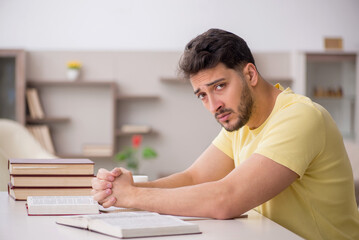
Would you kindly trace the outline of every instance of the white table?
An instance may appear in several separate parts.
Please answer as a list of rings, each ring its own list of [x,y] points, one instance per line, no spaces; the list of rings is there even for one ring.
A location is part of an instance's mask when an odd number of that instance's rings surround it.
[[[28,239],[45,240],[84,239],[88,240],[99,239],[116,239],[102,234],[101,234],[71,227],[55,224],[56,216],[27,216],[25,205],[25,201],[16,201],[8,196],[7,192],[0,192],[0,240],[21,240]],[[184,240],[193,239],[219,240],[244,239],[271,239],[275,240],[282,239],[288,240],[295,239],[303,239],[293,233],[259,214],[251,209],[248,214],[248,218],[240,218],[232,220],[199,220],[195,221],[199,226],[203,234],[171,236],[147,238],[142,238],[148,240],[176,240],[180,239]]]

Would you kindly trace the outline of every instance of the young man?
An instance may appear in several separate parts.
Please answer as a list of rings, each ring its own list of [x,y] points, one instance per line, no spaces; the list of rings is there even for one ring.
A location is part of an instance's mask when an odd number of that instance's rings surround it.
[[[116,168],[110,172],[101,168],[93,182],[93,197],[106,207],[111,206],[131,207],[168,214],[200,216],[224,219],[236,217],[253,208],[265,216],[307,239],[359,239],[359,215],[355,201],[352,171],[341,136],[334,122],[326,110],[306,97],[294,94],[289,88],[285,90],[279,85],[273,86],[264,80],[257,71],[252,54],[244,40],[232,33],[217,29],[211,29],[197,37],[188,43],[180,63],[181,70],[190,80],[195,94],[223,127],[220,133],[198,159],[185,171],[149,183],[134,184],[130,172],[125,169]]]

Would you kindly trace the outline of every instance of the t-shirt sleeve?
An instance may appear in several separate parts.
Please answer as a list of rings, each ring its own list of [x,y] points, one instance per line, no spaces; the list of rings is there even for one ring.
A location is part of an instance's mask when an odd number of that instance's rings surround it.
[[[231,158],[234,159],[233,153],[232,142],[232,138],[230,137],[228,132],[223,128],[222,129],[215,139],[213,140],[212,144],[214,145],[223,152]]]
[[[265,129],[262,140],[255,151],[257,153],[267,157],[278,163],[287,167],[298,174],[301,178],[311,162],[322,150],[325,142],[325,133],[322,115],[320,111],[313,106],[301,103],[296,103],[277,113],[275,117],[269,122]]]

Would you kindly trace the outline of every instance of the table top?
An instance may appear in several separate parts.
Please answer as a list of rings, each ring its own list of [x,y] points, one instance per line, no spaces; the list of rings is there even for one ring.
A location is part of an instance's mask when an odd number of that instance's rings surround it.
[[[17,239],[57,240],[70,239],[84,239],[88,240],[99,239],[115,239],[115,238],[101,234],[81,229],[60,225],[55,223],[56,216],[28,216],[26,210],[25,205],[26,201],[16,201],[8,196],[7,192],[0,192],[0,239],[12,240]],[[248,212],[248,218],[241,218],[230,220],[202,220],[192,221],[198,224],[202,234],[159,237],[142,238],[148,240],[160,240],[169,239],[173,240],[200,239],[212,240],[257,239],[284,239],[288,240],[295,239],[303,239],[288,230],[265,217],[253,210]]]

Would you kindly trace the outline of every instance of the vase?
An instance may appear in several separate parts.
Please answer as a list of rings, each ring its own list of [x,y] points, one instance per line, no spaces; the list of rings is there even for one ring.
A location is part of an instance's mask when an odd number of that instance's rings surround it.
[[[67,78],[72,81],[78,80],[80,75],[80,70],[78,69],[74,69],[70,68],[68,69],[67,70]]]

